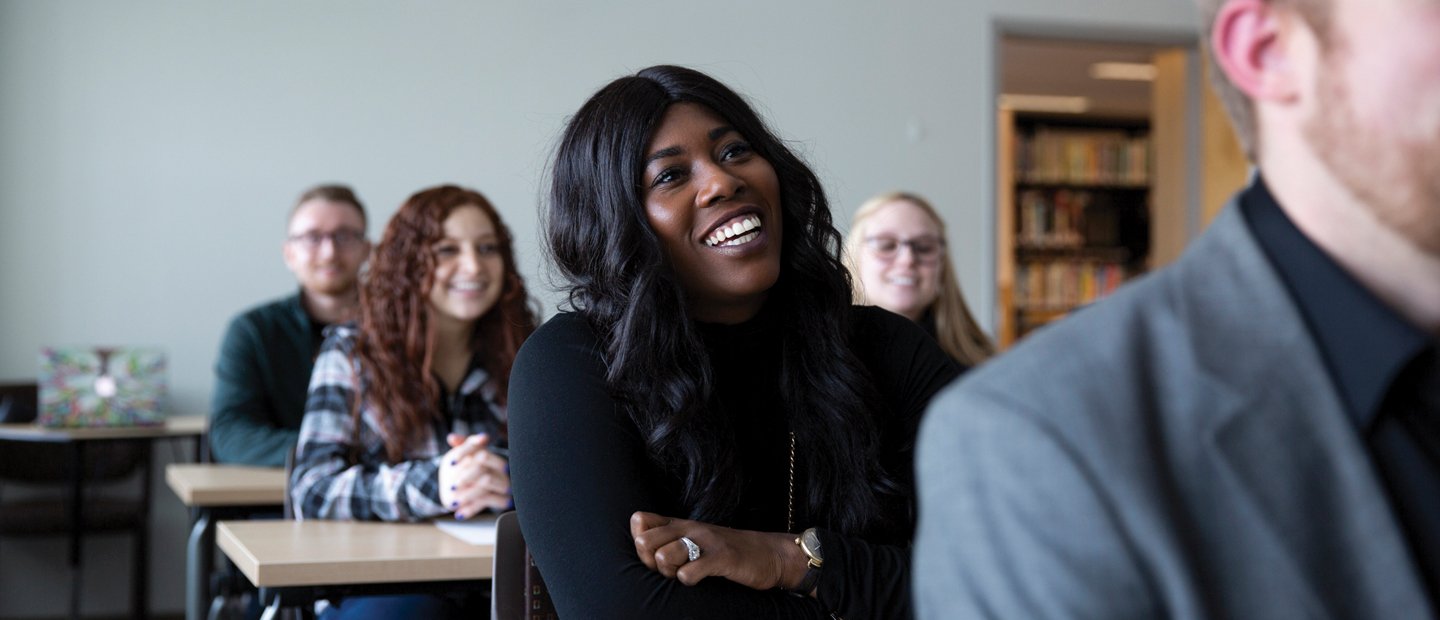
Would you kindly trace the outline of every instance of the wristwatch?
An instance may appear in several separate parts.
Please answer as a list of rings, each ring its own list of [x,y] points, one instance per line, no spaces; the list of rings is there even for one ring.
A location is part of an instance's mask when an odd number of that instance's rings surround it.
[[[799,585],[793,592],[808,596],[816,587],[822,571],[823,559],[821,544],[815,528],[805,529],[794,541],[808,558],[807,570]]]

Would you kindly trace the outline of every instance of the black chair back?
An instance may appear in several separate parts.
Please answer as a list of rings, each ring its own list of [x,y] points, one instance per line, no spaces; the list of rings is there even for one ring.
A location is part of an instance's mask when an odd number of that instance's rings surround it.
[[[529,553],[520,528],[517,514],[514,510],[500,514],[497,520],[497,539],[492,570],[492,620],[556,620],[557,616],[540,572]]]
[[[510,511],[500,515],[497,521],[497,538],[492,573],[492,619],[497,620],[523,620],[526,616],[526,593],[525,589],[526,547],[515,511]]]
[[[38,410],[38,386],[34,383],[12,383],[8,384],[0,384],[0,423],[29,423],[35,420]]]

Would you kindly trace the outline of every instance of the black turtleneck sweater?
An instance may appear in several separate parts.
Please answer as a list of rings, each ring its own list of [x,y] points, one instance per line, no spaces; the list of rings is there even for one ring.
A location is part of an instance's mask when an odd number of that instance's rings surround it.
[[[681,500],[680,481],[649,458],[640,430],[606,390],[604,347],[580,315],[563,313],[549,321],[527,340],[516,361],[508,390],[512,480],[522,528],[561,617],[615,618],[827,618],[832,611],[845,618],[901,618],[910,616],[909,565],[912,522],[909,501],[890,504],[886,516],[896,525],[858,538],[820,529],[825,565],[816,600],[776,591],[757,591],[714,577],[690,588],[651,571],[638,560],[629,531],[629,516],[637,510],[684,518],[691,511]],[[754,320],[737,326],[699,325],[714,374],[718,405],[731,422],[741,497],[733,518],[718,525],[758,531],[786,532],[789,473],[788,425],[780,387],[781,329],[774,317],[764,312]],[[913,498],[913,440],[921,416],[930,398],[962,371],[915,323],[877,308],[855,307],[849,347],[867,370],[887,410],[874,413],[881,440],[881,463],[898,482],[905,497]],[[798,504],[793,532],[825,522],[824,516],[806,515]],[[798,438],[798,450],[822,449]]]

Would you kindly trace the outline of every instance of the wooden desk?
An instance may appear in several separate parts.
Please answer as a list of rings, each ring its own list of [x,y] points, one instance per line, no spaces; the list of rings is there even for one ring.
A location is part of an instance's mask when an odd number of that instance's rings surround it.
[[[285,472],[283,468],[260,467],[214,464],[169,464],[166,469],[166,480],[168,485],[187,507],[264,506],[282,506],[286,487]]]
[[[343,521],[223,521],[218,524],[217,544],[255,586],[271,590],[261,598],[269,603],[266,613],[268,618],[284,606],[306,605],[329,594],[360,594],[482,589],[492,573],[494,546],[468,544],[428,523],[409,524]]]
[[[152,455],[151,444],[158,439],[203,437],[207,429],[207,417],[193,416],[169,416],[163,425],[103,428],[48,428],[29,423],[0,424],[0,439],[34,442],[67,443],[71,446],[72,472],[70,486],[69,512],[72,526],[69,538],[69,563],[72,574],[70,617],[79,618],[80,564],[83,517],[84,451],[86,444],[102,441],[131,441],[141,443],[143,463],[141,477],[140,519],[145,524],[137,534],[137,549],[146,549],[148,545],[148,523],[151,492]],[[148,553],[137,551],[132,578],[132,617],[148,617]]]
[[[218,526],[217,544],[256,586],[263,587],[417,582],[488,579],[491,575],[494,546],[472,545],[443,532],[429,522],[412,524],[342,521],[222,521]]]
[[[215,524],[217,518],[241,518],[259,511],[271,510],[278,513],[283,504],[286,487],[285,469],[215,464],[171,464],[166,467],[166,483],[185,505],[194,509],[194,520],[187,545],[186,620],[201,620],[207,617],[213,601],[210,589],[210,576],[214,566]]]
[[[65,428],[42,427],[32,423],[10,423],[0,424],[0,438],[19,441],[68,442],[102,440],[179,438],[203,435],[207,429],[208,418],[202,415],[170,416],[163,425],[145,426],[91,428],[87,427]]]

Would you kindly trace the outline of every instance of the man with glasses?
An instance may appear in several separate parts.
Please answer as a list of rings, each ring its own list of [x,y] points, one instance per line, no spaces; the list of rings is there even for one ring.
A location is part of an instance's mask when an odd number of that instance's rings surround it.
[[[302,419],[313,362],[327,326],[351,320],[358,306],[359,273],[371,250],[366,235],[367,218],[364,208],[351,189],[340,185],[322,185],[304,192],[291,212],[283,253],[285,264],[295,275],[300,287],[296,294],[250,309],[232,320],[225,335],[216,367],[216,385],[212,396],[210,441],[215,461],[264,466],[283,466],[287,454],[295,442]]]

